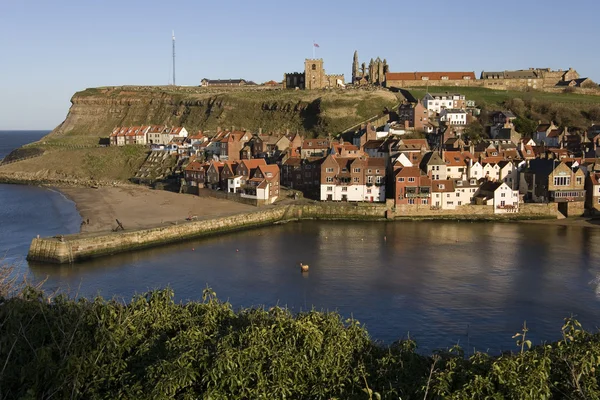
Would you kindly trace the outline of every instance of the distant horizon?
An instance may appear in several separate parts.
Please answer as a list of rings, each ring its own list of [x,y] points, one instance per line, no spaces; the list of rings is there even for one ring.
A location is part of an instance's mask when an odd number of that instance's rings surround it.
[[[374,17],[370,19],[361,11],[365,6],[363,2],[334,0],[327,2],[308,0],[300,5],[269,0],[253,3],[230,0],[205,4],[190,0],[182,0],[177,6],[154,0],[132,0],[124,3],[116,0],[95,3],[66,0],[51,3],[38,0],[24,0],[17,2],[3,2],[0,6],[3,22],[0,26],[0,35],[11,40],[0,41],[0,52],[6,59],[3,76],[11,78],[3,81],[0,107],[4,112],[0,124],[6,130],[24,130],[25,123],[38,131],[47,126],[58,126],[66,117],[73,94],[87,88],[130,85],[166,86],[173,81],[172,32],[176,37],[176,83],[180,86],[198,86],[202,79],[245,79],[260,83],[272,80],[281,82],[284,73],[303,71],[305,58],[322,58],[327,74],[344,74],[346,81],[350,81],[353,55],[357,50],[360,64],[379,57],[387,59],[391,72],[468,71],[476,72],[527,69],[531,67],[561,69],[575,68],[582,77],[600,80],[597,67],[600,63],[600,53],[584,50],[595,48],[595,16],[600,9],[600,4],[575,0],[568,4],[570,9],[579,11],[576,23],[551,24],[555,27],[538,28],[537,21],[553,21],[565,11],[564,2],[549,0],[540,8],[537,2],[506,0],[499,11],[494,5],[469,0],[456,8],[441,0],[402,4],[388,0],[371,6]],[[519,10],[505,17],[505,10]],[[489,68],[472,68],[484,65]]]

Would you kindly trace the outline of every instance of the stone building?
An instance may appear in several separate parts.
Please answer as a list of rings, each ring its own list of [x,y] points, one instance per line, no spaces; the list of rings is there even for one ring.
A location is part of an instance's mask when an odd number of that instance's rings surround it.
[[[422,86],[479,86],[474,73],[475,72],[466,71],[462,72],[401,72],[397,73],[389,72],[385,74],[385,86],[389,88],[417,87]]]
[[[580,78],[579,74],[574,69],[570,68],[566,71],[561,69],[557,70],[552,70],[549,68],[530,68],[526,70],[500,71],[496,72],[482,71],[480,78],[484,86],[493,89],[501,89],[512,88],[521,89],[526,88],[539,89],[564,85],[564,83],[573,81]]]
[[[284,73],[283,87],[292,89],[294,88],[311,90],[328,88],[345,87],[344,74],[332,74],[328,75],[325,73],[324,64],[322,59],[305,59],[305,68],[303,73],[296,72],[292,73]]]
[[[363,85],[368,84],[384,86],[386,73],[389,71],[389,67],[385,59],[382,61],[378,56],[376,60],[371,59],[369,63],[368,68],[364,62],[360,65],[359,64],[358,52],[355,50],[354,55],[352,69],[352,84],[357,85]]]

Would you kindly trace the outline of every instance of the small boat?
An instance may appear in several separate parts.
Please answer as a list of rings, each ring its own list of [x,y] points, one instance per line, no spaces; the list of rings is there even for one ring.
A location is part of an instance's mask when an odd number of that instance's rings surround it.
[[[309,268],[309,265],[300,263],[301,268],[301,272],[308,272]]]

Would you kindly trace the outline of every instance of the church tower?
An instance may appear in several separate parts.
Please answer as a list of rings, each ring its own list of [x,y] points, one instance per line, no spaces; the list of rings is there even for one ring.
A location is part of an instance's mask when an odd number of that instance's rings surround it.
[[[355,50],[353,59],[352,72],[352,84],[356,84],[355,83],[359,77],[359,63],[358,54],[357,50]]]
[[[305,88],[309,90],[320,89],[325,87],[325,72],[323,66],[323,59],[305,59]]]

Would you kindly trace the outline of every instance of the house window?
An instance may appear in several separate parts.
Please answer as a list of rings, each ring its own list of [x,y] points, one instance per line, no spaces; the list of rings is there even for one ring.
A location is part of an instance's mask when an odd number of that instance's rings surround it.
[[[372,173],[372,170],[370,169],[368,169],[368,173]]]
[[[438,184],[438,188],[440,189],[444,189],[445,187],[445,185],[443,184]]]
[[[359,182],[359,178],[358,177],[354,177],[353,180],[354,183],[358,183]]]
[[[409,198],[411,199],[408,199],[408,204],[415,204],[415,202],[413,198]]]
[[[376,183],[378,183],[378,184],[382,182],[382,178],[381,176],[377,176],[376,179]]]
[[[502,198],[506,197],[505,194],[506,193],[501,193],[501,197],[504,197]]]
[[[332,183],[333,181],[333,177],[327,177],[326,180],[327,183]]]
[[[458,192],[456,192],[456,197],[460,197],[460,193]]]
[[[460,206],[462,205],[462,201],[458,201],[457,205]]]
[[[582,177],[576,177],[576,179],[577,185],[581,185],[582,183]]]
[[[369,194],[373,191],[371,189],[367,189],[367,193]]]
[[[570,184],[570,177],[568,176],[555,176],[554,179],[554,185],[557,186],[569,186]]]
[[[348,188],[346,187],[342,187],[342,192],[347,192],[347,190]]]
[[[360,168],[354,168],[353,172],[355,173],[359,173],[360,172]]]
[[[399,179],[398,177],[398,182],[404,182],[405,180],[405,178],[401,177]],[[372,179],[372,177],[369,177],[369,179]]]
[[[326,172],[328,173],[332,173],[334,172],[333,168],[326,168]]]
[[[367,176],[367,183],[373,183],[373,177],[371,176]],[[404,178],[400,178],[398,179],[402,179]]]
[[[421,199],[421,204],[425,204],[425,206],[428,202],[428,199]]]
[[[331,186],[327,186],[327,191],[332,191],[333,189],[333,187]]]
[[[450,193],[447,193],[447,198],[451,197],[450,196]]]
[[[449,201],[448,200],[447,205],[454,205],[453,201]]]
[[[413,177],[409,177],[408,180],[408,182],[415,182],[415,178]]]

